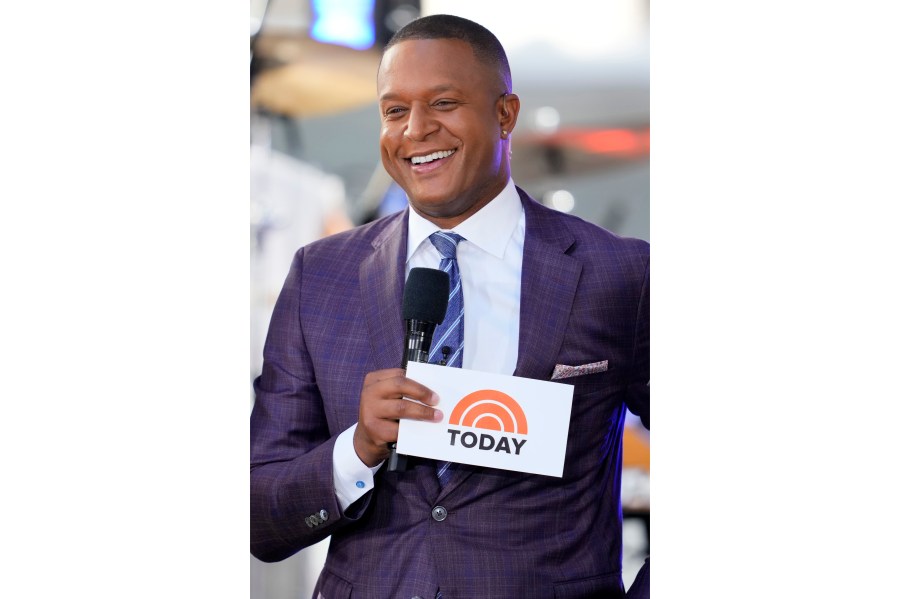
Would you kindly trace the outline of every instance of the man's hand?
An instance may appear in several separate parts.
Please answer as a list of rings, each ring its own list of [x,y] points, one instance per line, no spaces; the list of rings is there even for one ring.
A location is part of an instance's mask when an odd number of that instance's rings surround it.
[[[391,455],[387,444],[397,441],[400,418],[438,422],[444,417],[441,411],[431,407],[438,403],[438,396],[426,387],[406,377],[406,370],[395,368],[371,372],[366,375],[361,393],[360,401],[359,420],[353,438],[354,448],[361,461],[371,468]],[[422,405],[404,398],[412,399],[429,405]]]

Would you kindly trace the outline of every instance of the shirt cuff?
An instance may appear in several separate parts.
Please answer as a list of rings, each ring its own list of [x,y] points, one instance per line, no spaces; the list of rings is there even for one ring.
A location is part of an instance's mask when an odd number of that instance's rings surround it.
[[[338,436],[333,449],[333,476],[335,493],[342,511],[346,510],[349,506],[374,488],[374,475],[380,469],[384,461],[371,468],[360,460],[353,446],[353,437],[357,425],[355,424]]]

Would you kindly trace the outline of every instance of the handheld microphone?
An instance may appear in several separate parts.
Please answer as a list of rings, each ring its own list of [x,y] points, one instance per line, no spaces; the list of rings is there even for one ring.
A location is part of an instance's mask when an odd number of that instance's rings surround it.
[[[405,369],[409,362],[427,362],[435,327],[444,320],[449,300],[449,275],[441,270],[417,267],[411,269],[405,285],[403,301],[403,317],[406,322],[406,332],[401,367]],[[388,471],[401,471],[406,469],[406,457],[396,453],[396,443],[390,443],[391,453],[388,463]]]

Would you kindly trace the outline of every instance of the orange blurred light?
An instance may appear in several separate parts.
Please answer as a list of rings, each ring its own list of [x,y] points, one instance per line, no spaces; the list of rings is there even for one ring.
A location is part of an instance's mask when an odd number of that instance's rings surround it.
[[[638,130],[620,129],[567,129],[558,132],[545,138],[545,143],[552,145],[574,147],[589,153],[615,155],[634,157],[648,154],[650,142],[649,129]]]

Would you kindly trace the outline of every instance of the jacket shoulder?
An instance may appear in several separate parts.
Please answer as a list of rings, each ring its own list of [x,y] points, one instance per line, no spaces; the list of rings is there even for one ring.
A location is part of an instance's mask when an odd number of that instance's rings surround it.
[[[571,243],[570,252],[576,254],[587,252],[609,252],[649,259],[649,243],[641,239],[622,236],[572,214],[564,213],[546,206],[535,200],[525,192],[519,189],[526,212],[526,226],[539,236],[549,239],[555,237]]]
[[[303,253],[307,259],[313,259],[326,255],[346,255],[358,252],[368,252],[382,243],[385,238],[400,233],[406,218],[406,210],[381,218],[366,224],[357,226],[351,229],[325,237],[310,243],[300,248],[297,253]]]

